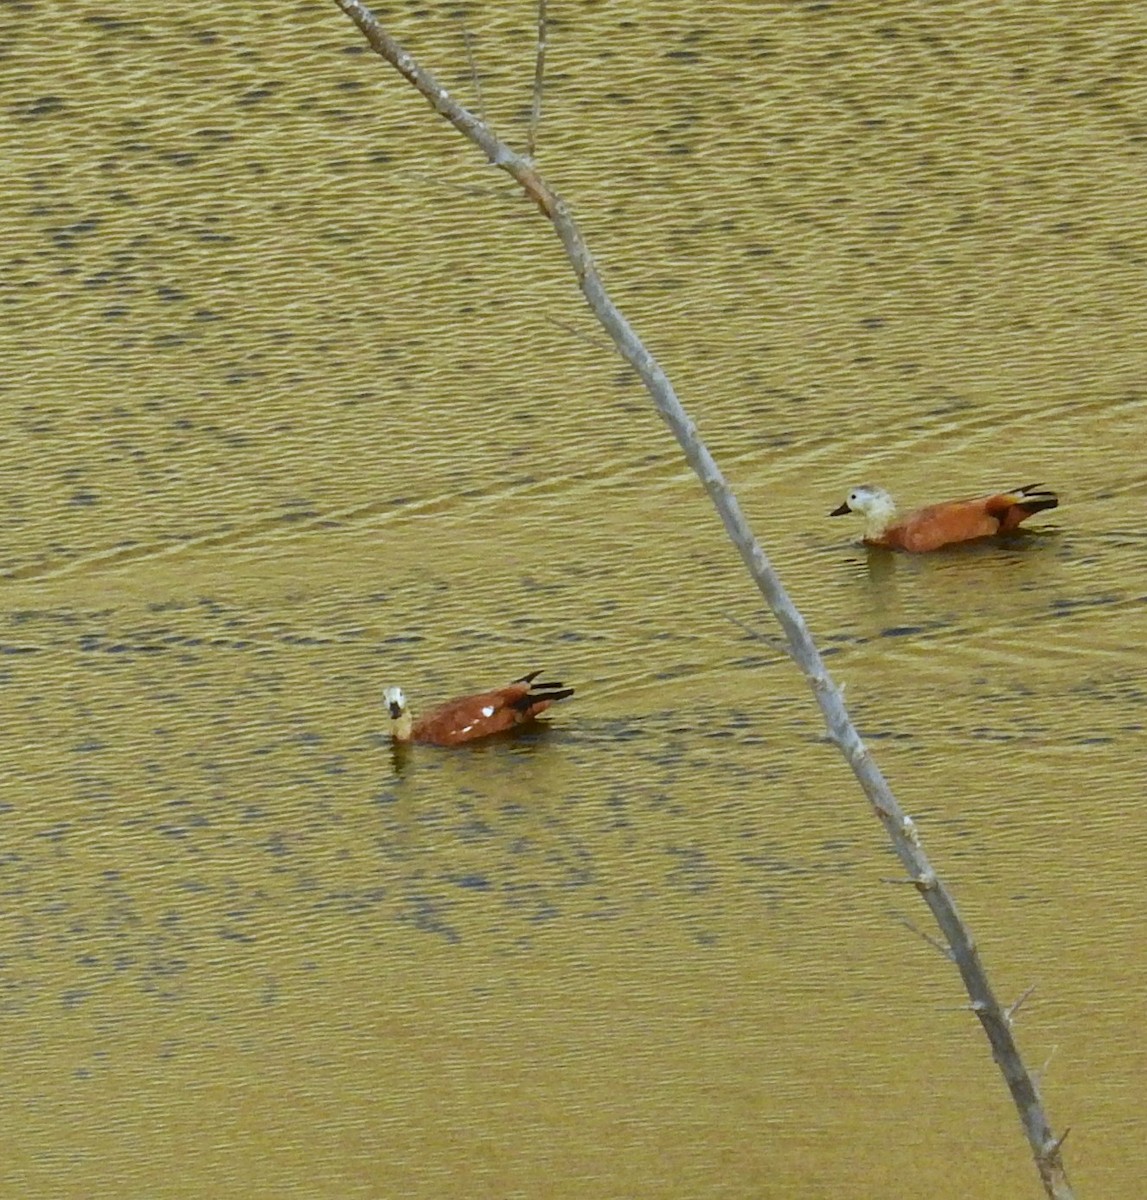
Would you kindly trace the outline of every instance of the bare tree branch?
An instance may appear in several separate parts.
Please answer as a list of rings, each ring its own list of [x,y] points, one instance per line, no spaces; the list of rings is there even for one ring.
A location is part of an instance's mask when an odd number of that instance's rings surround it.
[[[840,689],[828,672],[804,620],[789,597],[769,559],[756,540],[736,498],[678,398],[666,374],[609,297],[588,248],[565,203],[528,160],[503,142],[478,118],[461,105],[382,28],[374,14],[357,0],[334,0],[361,30],[370,45],[428,100],[432,107],[477,146],[492,164],[509,173],[552,224],[565,249],[586,300],[624,358],[634,367],[716,507],[727,533],[774,614],[824,716],[829,738],[845,757],[891,841],[895,851],[940,928],[1015,1103],[1047,1195],[1054,1200],[1072,1200],[1073,1195],[1060,1154],[1061,1140],[1054,1137],[1032,1078],[1019,1053],[1007,1015],[992,989],[971,933],[924,852],[913,820],[902,810],[850,718]]]

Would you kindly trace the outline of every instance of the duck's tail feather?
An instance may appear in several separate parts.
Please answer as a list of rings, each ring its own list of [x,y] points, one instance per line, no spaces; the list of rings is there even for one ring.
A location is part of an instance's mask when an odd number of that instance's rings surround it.
[[[561,681],[546,681],[532,682],[543,672],[535,671],[514,682],[529,684],[529,689],[513,702],[515,706],[525,711],[543,701],[552,703],[573,696],[575,689],[571,687],[565,687]]]
[[[1056,493],[1046,488],[1041,484],[1028,484],[1016,489],[1012,494],[1013,503],[1029,513],[1033,513],[1056,508],[1060,502]]]

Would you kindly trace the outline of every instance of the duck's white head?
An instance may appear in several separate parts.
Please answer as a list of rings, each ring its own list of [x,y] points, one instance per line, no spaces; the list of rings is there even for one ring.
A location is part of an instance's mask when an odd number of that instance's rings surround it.
[[[396,742],[406,742],[412,740],[413,720],[407,705],[405,694],[400,687],[391,686],[384,689],[383,697],[390,719],[390,734]]]
[[[882,534],[896,514],[896,506],[890,494],[883,489],[872,485],[859,485],[850,491],[844,502],[829,514],[836,517],[851,512],[859,513],[866,518],[866,537],[877,537]]]

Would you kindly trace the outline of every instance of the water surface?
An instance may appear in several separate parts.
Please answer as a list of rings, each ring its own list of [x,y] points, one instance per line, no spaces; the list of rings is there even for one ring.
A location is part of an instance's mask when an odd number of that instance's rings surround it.
[[[4,1023],[3,1191],[22,1196],[980,1196],[1040,1195],[1014,1113],[951,967],[919,934],[928,917],[895,865],[704,497],[634,379],[596,332],[553,237],[534,211],[376,59],[333,5],[272,14],[204,2],[131,18],[10,6],[4,21],[8,187],[4,215],[0,678],[4,691],[0,976]],[[878,5],[646,5],[555,13],[539,163],[574,207],[618,301],[661,358],[828,655],[858,722],[958,898],[1001,996],[1038,988],[1020,1014],[1021,1047],[1037,1067],[1080,1194],[1134,1197],[1147,1170],[1142,1112],[1144,963],[1140,891],[1147,851],[1139,809],[1144,713],[1144,431],[1143,14],[1133,5],[1000,14],[969,5],[903,14]],[[863,550],[852,525],[825,517],[852,484],[873,480],[912,504],[1040,479],[1064,499],[1014,540],[917,559]],[[538,667],[578,687],[542,731],[464,752],[393,752],[383,735],[382,686],[400,682],[419,706]],[[533,10],[467,14],[487,117],[520,145],[530,95]],[[461,26],[446,10],[393,8],[394,31],[475,103]]]

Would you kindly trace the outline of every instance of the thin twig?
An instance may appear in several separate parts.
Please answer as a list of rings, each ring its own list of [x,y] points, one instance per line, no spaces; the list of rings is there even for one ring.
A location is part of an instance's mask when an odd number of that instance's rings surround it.
[[[949,962],[954,961],[954,955],[950,947],[945,945],[928,933],[917,926],[905,917],[900,919],[903,926],[926,942]]]
[[[727,620],[741,628],[751,639],[761,641],[773,649],[782,652],[791,657],[791,649],[783,640],[769,636],[751,626],[733,614],[725,613],[724,615]]]
[[[610,342],[593,337],[573,324],[551,316],[547,315],[546,320],[553,325],[583,341],[598,350],[606,350],[612,353],[616,351],[616,347]],[[625,364],[631,368],[631,364]]]
[[[1058,1044],[1052,1047],[1052,1048],[1039,1069],[1035,1072],[1038,1082],[1042,1087],[1042,1081],[1049,1069],[1052,1061],[1058,1052]]]
[[[483,197],[501,202],[512,201],[514,205],[518,206],[518,195],[500,180],[485,184],[464,184],[440,178],[425,172],[399,168],[393,171],[394,178],[407,178],[432,186],[436,189],[451,191],[470,197]]]
[[[463,37],[471,79],[471,84],[474,91],[476,112],[485,124],[485,117],[481,83],[474,52],[472,35],[467,27],[463,26]]]
[[[547,11],[546,0],[538,0],[537,39],[532,104],[527,139],[527,156],[531,161],[535,158],[537,134],[541,119],[543,94],[544,66],[547,43]]]
[[[1026,1001],[1036,990],[1036,985],[1032,984],[1005,1010],[1005,1014],[1009,1022],[1012,1021],[1022,1006]]]

